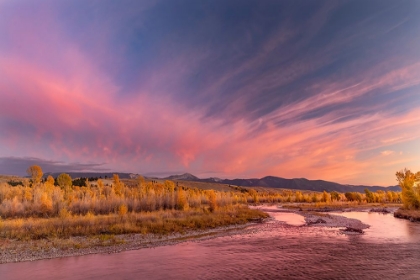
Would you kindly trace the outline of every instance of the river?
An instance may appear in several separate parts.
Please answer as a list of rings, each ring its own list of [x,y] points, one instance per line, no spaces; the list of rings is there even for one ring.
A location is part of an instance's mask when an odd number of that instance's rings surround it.
[[[102,254],[18,263],[0,264],[0,280],[13,279],[140,279],[420,279],[420,224],[398,219],[389,214],[358,212],[335,214],[358,219],[371,226],[363,235],[344,235],[338,229],[298,226],[303,221],[301,216],[289,213],[276,213],[274,218],[290,223],[275,222],[253,225],[245,234],[215,238],[203,241],[189,241],[175,245],[110,254]]]

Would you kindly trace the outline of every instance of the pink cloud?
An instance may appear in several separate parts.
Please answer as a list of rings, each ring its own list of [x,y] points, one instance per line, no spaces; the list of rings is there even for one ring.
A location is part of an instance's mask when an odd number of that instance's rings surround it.
[[[346,183],[368,183],[390,185],[393,181],[394,172],[409,165],[420,170],[420,154],[415,154],[402,158],[395,146],[420,139],[420,111],[416,109],[398,114],[390,114],[384,109],[391,108],[396,99],[372,105],[372,112],[357,116],[358,108],[349,106],[339,110],[328,111],[308,119],[302,117],[316,110],[335,105],[347,104],[376,90],[383,94],[420,85],[420,62],[399,64],[392,59],[360,71],[351,77],[333,76],[313,83],[304,88],[308,96],[288,102],[266,114],[253,119],[249,107],[253,97],[266,90],[284,86],[334,61],[334,57],[328,54],[341,45],[335,40],[328,49],[319,53],[312,59],[307,55],[295,60],[285,69],[281,67],[267,73],[256,75],[252,81],[247,79],[224,100],[226,110],[208,117],[203,109],[218,105],[226,83],[248,71],[266,64],[274,50],[279,49],[298,34],[297,30],[281,28],[263,43],[259,54],[237,65],[223,75],[218,75],[210,87],[197,90],[196,96],[206,97],[206,103],[190,107],[187,99],[177,100],[187,77],[215,54],[207,48],[188,49],[166,61],[157,58],[158,62],[150,66],[147,79],[141,79],[130,92],[122,92],[121,86],[111,74],[100,66],[103,60],[115,62],[117,58],[108,58],[100,45],[111,36],[107,32],[96,35],[98,54],[94,57],[66,35],[57,23],[53,12],[47,9],[34,15],[28,14],[27,21],[9,17],[7,33],[8,49],[0,53],[0,113],[2,129],[0,141],[7,149],[0,152],[50,159],[57,158],[67,162],[106,162],[110,168],[135,172],[145,172],[165,170],[184,170],[198,173],[211,171],[222,177],[259,177],[269,175],[334,180]],[[317,26],[310,32],[312,37],[321,26]],[[342,117],[357,115],[347,120],[339,121]],[[170,52],[165,44],[159,51]]]
[[[221,126],[219,120],[203,122],[200,113],[194,111],[186,113],[181,105],[163,101],[150,93],[144,92],[127,100],[117,100],[118,87],[90,63],[88,58],[77,52],[70,52],[65,61],[72,65],[73,71],[65,78],[59,73],[13,58],[1,58],[0,72],[7,73],[8,84],[1,86],[2,95],[1,114],[36,129],[29,137],[36,146],[44,146],[44,151],[52,152],[51,156],[63,157],[73,161],[81,161],[85,158],[94,161],[105,161],[130,168],[134,162],[138,162],[138,168],[144,168],[142,160],[150,164],[157,152],[165,154],[152,167],[164,166],[172,168],[198,168],[206,170],[215,170],[226,176],[261,176],[273,174],[289,177],[297,177],[304,173],[306,177],[349,181],[360,180],[371,166],[381,166],[380,159],[373,156],[368,160],[358,161],[356,156],[362,152],[408,140],[397,135],[411,130],[410,139],[420,138],[420,134],[412,130],[420,125],[420,113],[414,111],[392,118],[380,113],[366,117],[335,123],[330,121],[335,116],[327,114],[319,118],[296,123],[292,126],[280,127],[274,124],[280,119],[300,114],[308,109],[310,104],[320,105],[324,102],[345,102],[347,98],[321,93],[308,100],[274,112],[267,117],[252,122],[238,121],[228,126]],[[4,142],[19,141],[13,136],[22,132],[10,132],[0,140]],[[249,138],[249,133],[263,125],[265,129]],[[367,92],[362,89],[351,93],[358,95]],[[341,91],[357,89],[357,84]],[[33,148],[27,148],[26,153],[33,155]],[[393,167],[406,161],[393,162]],[[358,139],[363,139],[364,145],[358,144]],[[382,155],[393,155],[385,150]],[[18,100],[15,92],[20,92]],[[162,159],[166,159],[168,163],[162,163]],[[329,133],[336,133],[333,138]],[[194,164],[200,161],[199,167]]]
[[[396,152],[389,150],[384,150],[386,151],[382,151],[381,154],[381,155],[386,156],[388,156],[393,154]]]

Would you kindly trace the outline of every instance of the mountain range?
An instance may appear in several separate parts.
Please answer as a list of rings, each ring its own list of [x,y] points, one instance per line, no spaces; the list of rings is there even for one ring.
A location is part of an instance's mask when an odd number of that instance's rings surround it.
[[[147,179],[161,179],[179,181],[190,181],[216,183],[246,187],[263,187],[289,189],[300,190],[323,191],[354,192],[363,192],[366,188],[372,191],[383,190],[399,191],[401,190],[399,186],[391,186],[387,187],[377,186],[355,185],[348,185],[322,180],[309,180],[305,178],[297,178],[289,179],[272,176],[268,176],[261,178],[239,179],[222,179],[214,177],[201,179],[189,173],[179,174],[161,178],[152,177]],[[104,173],[92,172],[69,172],[68,174],[73,178],[78,178],[82,177],[87,178],[91,177],[112,178],[113,174],[118,174],[121,179],[137,178],[138,174],[117,172],[108,172]],[[61,173],[45,173],[44,177],[51,175],[55,178]]]
[[[328,181],[320,180],[309,180],[305,178],[299,178],[287,179],[279,177],[268,176],[258,179],[259,178],[243,179],[227,179],[213,178],[201,179],[189,173],[178,175],[174,175],[164,178],[170,180],[209,182],[225,184],[246,187],[264,187],[277,188],[301,190],[323,191],[354,192],[363,192],[366,188],[372,191],[382,190],[385,191],[389,190],[394,191],[399,191],[401,190],[399,186],[391,186],[387,187],[358,185],[346,185]]]

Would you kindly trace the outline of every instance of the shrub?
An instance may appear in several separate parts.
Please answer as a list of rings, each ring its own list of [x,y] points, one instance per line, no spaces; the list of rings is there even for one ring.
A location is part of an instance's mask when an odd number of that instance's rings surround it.
[[[334,191],[333,191],[329,194],[331,195],[331,199],[332,201],[336,200],[334,201],[339,201],[340,199],[340,194],[338,192]]]
[[[123,217],[122,216],[126,215],[126,214],[128,210],[127,206],[123,204],[119,206],[118,211],[119,216]]]
[[[182,210],[187,210],[189,205],[188,204],[185,192],[182,188],[180,188],[177,193],[177,209]]]
[[[329,203],[331,200],[331,198],[329,194],[324,190],[322,196],[322,202]]]
[[[213,212],[217,209],[217,205],[216,192],[215,194],[214,190],[210,190],[208,193],[209,205],[209,209],[212,213]]]

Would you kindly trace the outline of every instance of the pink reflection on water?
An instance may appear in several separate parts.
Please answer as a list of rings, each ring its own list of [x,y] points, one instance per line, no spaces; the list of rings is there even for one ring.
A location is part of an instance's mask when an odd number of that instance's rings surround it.
[[[285,222],[286,224],[294,226],[301,226],[306,224],[305,220],[303,216],[293,213],[286,213],[288,212],[282,213],[274,212],[269,214],[277,221]]]
[[[286,224],[294,226],[302,226],[306,224],[304,217],[300,215],[295,213],[291,213],[275,205],[270,206],[266,205],[262,206],[252,207],[251,208],[259,209],[263,211],[268,213],[274,220],[286,223]]]
[[[242,234],[232,235],[201,241],[192,241],[170,246],[122,252],[117,254],[103,254],[0,265],[0,279],[144,279],[242,279],[246,278],[265,279],[308,279],[308,275],[313,279],[365,279],[367,274],[372,279],[418,279],[420,272],[418,265],[420,242],[416,242],[420,235],[420,224],[394,218],[392,215],[383,215],[376,213],[354,212],[335,214],[358,219],[372,226],[363,235],[351,236],[340,234],[338,230],[314,227],[296,227],[277,222],[253,225],[244,230]],[[281,220],[282,215],[289,216],[290,213],[275,212]]]
[[[420,228],[418,223],[413,223],[403,219],[394,218],[392,214],[373,213],[365,212],[346,212],[344,213],[337,213],[334,215],[340,215],[348,218],[352,218],[357,219],[361,221],[366,224],[370,225],[370,228],[366,229],[363,238],[365,239],[369,239],[369,241],[392,242],[420,242]]]

